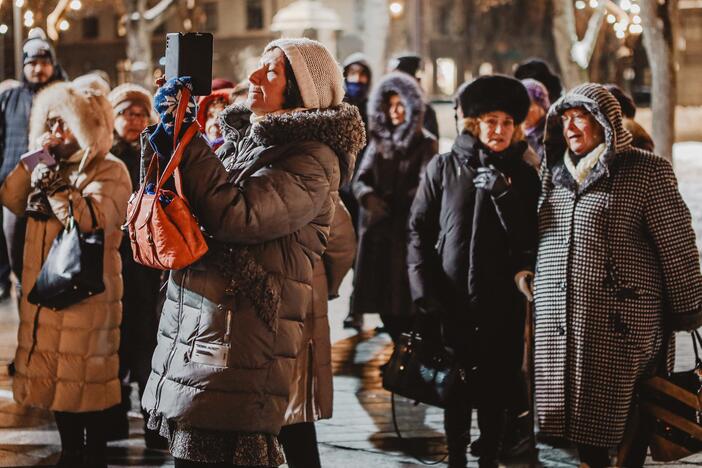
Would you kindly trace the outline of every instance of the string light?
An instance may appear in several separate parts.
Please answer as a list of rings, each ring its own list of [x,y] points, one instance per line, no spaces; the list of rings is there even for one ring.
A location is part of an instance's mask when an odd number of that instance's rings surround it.
[[[615,34],[616,34],[616,37],[620,39],[624,39],[626,35],[624,31],[620,30],[617,30]]]
[[[599,4],[598,0],[590,0],[589,5],[592,8],[596,8],[600,5]]]
[[[639,25],[637,24],[641,24],[642,20],[640,16],[636,15],[638,16],[634,16],[632,20],[633,23]]]
[[[633,34],[641,34],[643,31],[643,27],[639,24],[631,24],[629,28],[629,32]]]
[[[75,11],[79,10],[82,8],[82,4],[80,0],[72,0],[70,3],[70,9],[71,9]]]
[[[616,22],[616,18],[613,14],[609,14],[607,17],[607,22],[610,24],[614,24]]]
[[[18,8],[22,8],[25,4],[25,0],[16,0],[15,3],[15,4]]]
[[[69,29],[70,25],[70,24],[67,20],[63,19],[59,24],[59,29],[62,31],[66,31]]]
[[[586,5],[585,1],[581,0],[579,0],[575,2],[575,5],[576,9],[581,10],[582,10],[586,8]]]
[[[393,17],[398,17],[402,14],[404,9],[404,5],[398,1],[390,3],[389,8],[390,12]]]
[[[8,25],[3,23],[4,24],[0,24],[0,34],[4,34],[3,35],[7,33],[9,29]]]
[[[639,14],[640,12],[640,6],[637,4],[632,4],[630,10],[631,13],[634,14]]]
[[[630,0],[621,0],[620,2],[620,6],[623,10],[627,11],[631,8],[632,4]]]

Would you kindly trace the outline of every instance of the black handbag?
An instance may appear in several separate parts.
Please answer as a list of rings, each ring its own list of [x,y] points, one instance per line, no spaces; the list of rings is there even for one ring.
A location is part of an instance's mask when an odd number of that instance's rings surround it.
[[[420,332],[414,331],[410,333],[403,333],[395,347],[391,356],[383,371],[383,388],[393,393],[415,401],[442,408],[446,408],[452,396],[466,384],[466,375],[464,370],[453,356],[441,346],[431,342],[423,340]]]
[[[702,361],[697,347],[702,346],[702,339],[697,331],[691,332],[696,366],[691,370],[655,376],[643,382],[639,391],[639,406],[642,416],[647,419],[652,431],[649,445],[653,461],[670,461],[677,460],[702,451]]]
[[[97,228],[97,220],[89,198],[85,198],[91,216],[93,228],[92,232],[81,233],[74,216],[72,201],[69,196],[69,221],[67,225],[55,238],[36,281],[27,298],[29,302],[33,304],[58,310],[68,307],[105,290],[103,279],[104,231]]]

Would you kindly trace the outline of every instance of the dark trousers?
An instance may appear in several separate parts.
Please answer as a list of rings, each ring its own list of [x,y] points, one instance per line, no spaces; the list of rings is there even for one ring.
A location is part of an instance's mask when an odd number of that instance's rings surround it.
[[[174,458],[174,464],[175,468],[236,468],[240,465],[235,465],[227,463],[209,463],[197,462],[176,458]],[[248,467],[249,468],[257,468],[257,467]],[[259,468],[264,468],[262,467],[258,467]]]
[[[76,413],[60,412],[54,412],[55,421],[60,435],[62,450],[64,451],[79,452],[84,451],[90,459],[104,462],[106,455],[106,428],[104,422],[103,410],[95,412]]]
[[[489,466],[496,463],[504,428],[504,404],[498,401],[482,403],[474,406],[468,398],[456,398],[452,404],[444,410],[444,424],[449,454],[449,466],[465,466],[467,448],[470,441],[470,432],[472,413],[472,408],[477,407],[478,424],[480,432],[481,444],[481,454],[480,462],[481,466]]]
[[[10,267],[19,282],[21,281],[23,262],[23,256],[27,221],[26,217],[18,217],[8,209],[3,207],[3,214],[2,219],[3,227]]]
[[[314,423],[309,422],[283,426],[278,437],[283,447],[287,462],[289,468],[321,468],[321,463],[317,443],[316,431]]]
[[[9,260],[7,245],[5,239],[4,231],[0,230],[0,287],[9,288],[11,283],[10,280],[10,274],[11,270]],[[2,210],[0,210],[0,225],[2,222]]]

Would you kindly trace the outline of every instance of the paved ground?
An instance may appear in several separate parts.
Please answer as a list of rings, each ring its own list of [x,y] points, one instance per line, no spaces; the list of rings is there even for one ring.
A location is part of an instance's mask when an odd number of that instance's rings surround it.
[[[318,432],[324,467],[342,468],[375,467],[422,467],[409,453],[418,453],[425,457],[439,458],[445,449],[443,445],[442,416],[438,410],[421,406],[416,407],[405,401],[399,401],[397,409],[400,424],[408,440],[403,442],[394,435],[390,414],[390,395],[380,387],[378,366],[386,360],[390,351],[389,339],[384,335],[376,336],[372,330],[378,323],[377,317],[369,317],[364,332],[360,335],[342,329],[341,322],[347,309],[350,280],[347,276],[340,298],[331,303],[332,336],[335,343],[333,353],[335,377],[335,414],[333,419],[319,423]],[[0,466],[49,466],[57,459],[60,448],[58,436],[51,415],[41,411],[21,408],[12,401],[11,382],[3,365],[12,357],[16,341],[16,311],[10,301],[0,304]],[[698,240],[702,240],[702,144],[677,146],[676,167],[680,180],[680,186],[696,220]],[[141,439],[141,418],[135,411],[131,419],[132,433],[131,439],[110,444],[111,467],[160,467],[173,466],[168,453],[146,450]],[[550,467],[578,466],[571,451],[539,445],[539,465]],[[686,340],[680,340],[678,365],[682,369],[692,363],[692,353]],[[702,465],[702,456],[697,456],[673,466]],[[507,466],[527,466],[526,461],[516,460]]]

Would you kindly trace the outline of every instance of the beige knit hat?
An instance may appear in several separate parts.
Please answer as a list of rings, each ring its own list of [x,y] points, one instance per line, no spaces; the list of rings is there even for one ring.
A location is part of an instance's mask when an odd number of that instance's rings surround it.
[[[109,94],[108,98],[116,114],[132,104],[142,105],[150,116],[152,112],[152,96],[150,92],[141,86],[131,83],[125,83],[114,88]]]
[[[304,107],[312,109],[333,107],[341,103],[345,93],[341,69],[329,50],[320,42],[305,38],[285,38],[271,41],[264,50],[265,53],[276,47],[281,49],[290,63],[299,87]]]

